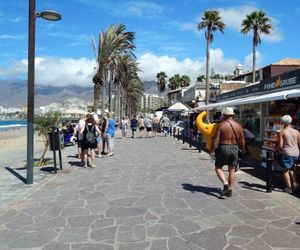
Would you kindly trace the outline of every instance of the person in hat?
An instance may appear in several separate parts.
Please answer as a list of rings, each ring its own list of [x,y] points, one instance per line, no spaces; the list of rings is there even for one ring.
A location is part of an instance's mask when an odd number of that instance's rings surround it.
[[[223,116],[223,120],[217,125],[216,132],[213,138],[212,149],[210,153],[215,157],[215,169],[217,176],[223,185],[223,190],[221,190],[220,195],[230,197],[232,196],[232,189],[236,179],[235,174],[235,169],[238,164],[239,156],[239,149],[244,150],[245,144],[243,130],[242,126],[238,122],[233,119],[235,114],[233,108],[227,107],[222,112]],[[228,181],[226,178],[223,169],[222,169],[224,165],[228,165]]]
[[[283,178],[286,185],[285,192],[290,193],[298,189],[298,184],[296,178],[296,174],[293,170],[294,166],[296,163],[299,157],[300,135],[298,131],[291,126],[292,121],[292,117],[289,115],[285,115],[281,117],[281,122],[283,126],[279,135],[279,143],[280,155],[279,160],[280,164],[283,169]]]

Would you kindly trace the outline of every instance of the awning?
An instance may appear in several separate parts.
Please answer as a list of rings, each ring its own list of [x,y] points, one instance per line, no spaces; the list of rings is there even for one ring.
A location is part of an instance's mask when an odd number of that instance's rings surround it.
[[[280,91],[272,93],[267,94],[263,94],[255,96],[248,97],[225,101],[217,103],[213,103],[206,105],[201,106],[194,109],[192,110],[199,111],[209,109],[215,109],[224,107],[229,106],[233,106],[247,104],[263,103],[264,102],[280,100],[285,100],[300,97],[300,89],[292,89],[290,90]]]
[[[282,100],[286,100],[292,98],[299,97],[300,95],[300,89],[292,89],[290,90],[280,91],[273,93],[258,96],[250,97],[248,98],[243,100],[243,99],[237,101],[238,103],[238,105],[245,104],[250,104],[266,102],[271,101]]]
[[[168,111],[172,111],[174,112],[190,110],[190,109],[189,107],[185,105],[180,102],[178,102],[174,104],[167,109]]]

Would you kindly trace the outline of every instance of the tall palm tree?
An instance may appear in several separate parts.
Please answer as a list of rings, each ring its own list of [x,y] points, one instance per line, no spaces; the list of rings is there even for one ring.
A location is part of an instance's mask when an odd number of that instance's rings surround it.
[[[167,75],[166,73],[161,71],[162,72],[157,73],[156,77],[157,79],[157,83],[156,81],[158,88],[158,92],[161,93],[165,91],[166,87],[167,80],[165,79],[167,79]]]
[[[125,32],[126,26],[122,23],[114,26],[112,25],[108,27],[107,31],[99,33],[99,40],[97,52],[97,71],[94,83],[96,85],[102,86],[102,102],[101,113],[103,116],[104,112],[106,103],[106,81],[108,81],[110,74],[114,74],[113,70],[116,69],[117,65],[120,55],[126,53],[130,54],[135,47],[133,42],[135,35],[133,32]],[[98,93],[95,92],[98,91],[99,87],[94,88],[94,102],[93,109],[96,113],[99,100]],[[96,49],[94,45],[94,50]]]
[[[120,63],[117,72],[116,77],[118,80],[120,86],[122,87],[121,92],[122,92],[121,97],[122,99],[120,107],[120,116],[123,116],[123,114],[129,115],[136,111],[139,106],[143,94],[143,90],[142,83],[137,74],[140,71],[138,65],[134,56],[128,54],[120,57]]]
[[[206,11],[205,11],[202,17],[202,21],[198,24],[198,30],[206,29],[205,35],[206,41],[206,96],[205,100],[206,106],[209,102],[209,95],[210,97],[209,90],[209,81],[208,83],[209,77],[209,61],[210,59],[209,46],[213,41],[214,35],[213,37],[213,32],[217,31],[218,30],[222,33],[223,33],[225,28],[225,24],[221,21],[221,18],[219,14],[219,11],[213,10],[208,10]]]
[[[261,10],[259,11],[254,11],[249,15],[247,15],[245,19],[242,22],[242,27],[241,32],[242,34],[246,34],[250,32],[252,29],[253,33],[253,55],[252,82],[254,83],[256,79],[255,75],[256,57],[256,46],[261,43],[260,33],[261,34],[270,34],[270,33],[272,29],[271,20],[266,15],[266,13]]]

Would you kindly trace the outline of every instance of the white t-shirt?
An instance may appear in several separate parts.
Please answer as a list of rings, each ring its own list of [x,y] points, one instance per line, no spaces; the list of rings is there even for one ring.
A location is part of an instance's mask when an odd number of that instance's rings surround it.
[[[80,119],[77,125],[76,126],[76,131],[78,131],[78,140],[82,140],[83,139],[81,133],[80,134],[81,129],[85,126],[86,123],[84,119]]]

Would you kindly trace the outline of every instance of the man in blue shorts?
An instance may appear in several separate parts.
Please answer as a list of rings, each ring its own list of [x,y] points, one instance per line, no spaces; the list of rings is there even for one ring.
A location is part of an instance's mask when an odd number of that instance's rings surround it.
[[[132,138],[135,138],[135,133],[137,129],[138,123],[138,121],[134,115],[130,121],[130,125],[132,132]]]

